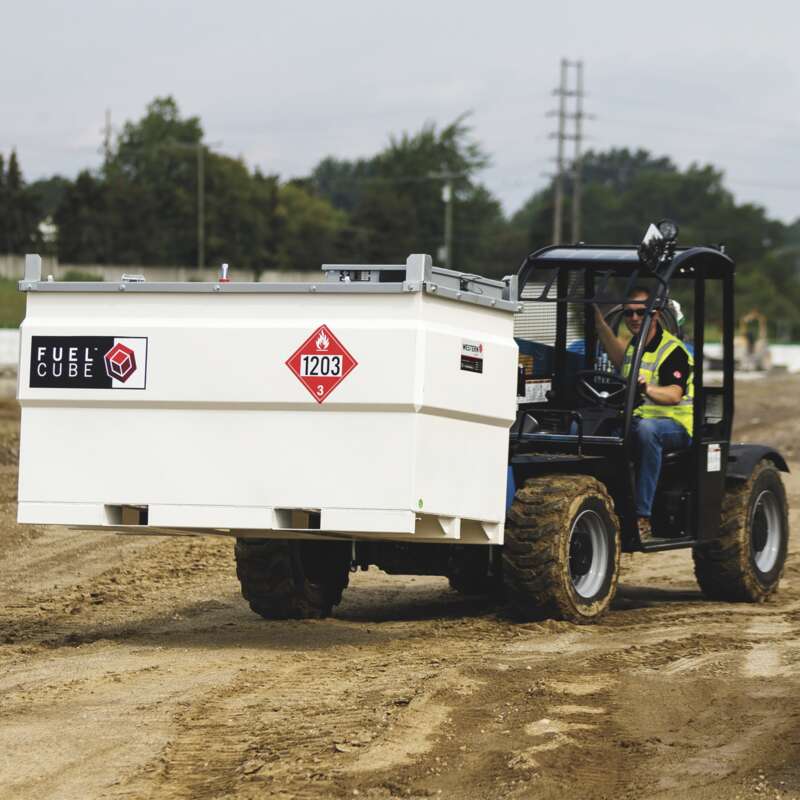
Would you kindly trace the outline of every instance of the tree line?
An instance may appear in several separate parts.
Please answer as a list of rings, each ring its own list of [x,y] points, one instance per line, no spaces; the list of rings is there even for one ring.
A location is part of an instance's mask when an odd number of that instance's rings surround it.
[[[16,152],[12,151],[9,156],[7,167],[2,153],[0,153],[0,252],[11,253],[22,253],[38,241],[38,227],[40,219],[40,209],[35,190],[25,185]]]
[[[17,252],[48,248],[38,224],[49,216],[57,227],[57,240],[51,245],[62,262],[76,264],[196,265],[198,261],[197,211],[199,166],[203,171],[205,264],[228,262],[238,271],[318,270],[322,263],[400,263],[412,251],[436,254],[444,240],[443,186],[449,182],[454,193],[452,263],[461,270],[498,276],[514,272],[526,253],[550,243],[554,192],[551,184],[533,193],[523,207],[507,217],[496,197],[477,179],[490,157],[473,136],[465,116],[443,127],[427,123],[418,131],[391,137],[383,151],[358,160],[323,158],[306,177],[286,181],[205,146],[200,118],[182,116],[175,100],[169,97],[153,100],[140,120],[127,122],[113,142],[109,142],[101,168],[81,171],[74,180],[57,176],[25,186],[15,153],[10,154],[7,169],[0,158],[0,251]],[[739,310],[756,307],[800,332],[800,219],[791,226],[769,218],[762,206],[737,203],[725,185],[723,172],[710,165],[692,165],[682,170],[670,159],[641,150],[614,149],[586,154],[583,164],[583,240],[599,243],[636,243],[648,221],[671,216],[681,224],[681,244],[724,243],[737,262]],[[565,217],[569,219],[570,188],[567,183]]]

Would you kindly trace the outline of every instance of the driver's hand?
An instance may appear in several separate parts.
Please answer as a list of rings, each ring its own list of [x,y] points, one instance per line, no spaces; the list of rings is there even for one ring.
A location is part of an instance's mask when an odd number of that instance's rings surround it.
[[[647,393],[648,385],[646,379],[639,377],[638,380],[638,386],[640,394],[644,397],[647,397]]]

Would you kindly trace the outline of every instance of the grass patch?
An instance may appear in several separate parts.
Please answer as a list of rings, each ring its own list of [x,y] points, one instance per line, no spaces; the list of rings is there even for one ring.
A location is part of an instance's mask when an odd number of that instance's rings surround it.
[[[26,293],[18,291],[18,281],[11,279],[0,279],[0,328],[18,328],[25,316],[26,304]],[[69,270],[59,279],[69,281],[103,281],[103,276],[98,274],[76,270]]]
[[[18,328],[25,315],[26,301],[26,293],[18,291],[18,281],[9,279],[0,279],[0,328]]]

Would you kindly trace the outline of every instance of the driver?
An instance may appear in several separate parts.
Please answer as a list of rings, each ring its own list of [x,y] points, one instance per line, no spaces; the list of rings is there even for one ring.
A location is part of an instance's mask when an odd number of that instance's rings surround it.
[[[661,466],[663,452],[688,447],[691,442],[693,422],[693,359],[681,341],[664,329],[660,323],[661,311],[654,309],[638,375],[639,386],[644,402],[635,409],[632,430],[635,440],[638,477],[636,483],[636,509],[640,539],[643,543],[654,540],[650,518]],[[624,377],[629,378],[634,349],[643,326],[649,292],[646,287],[634,287],[624,305],[623,314],[626,326],[633,336],[628,344],[616,337],[596,305],[595,314],[598,335],[611,361]]]

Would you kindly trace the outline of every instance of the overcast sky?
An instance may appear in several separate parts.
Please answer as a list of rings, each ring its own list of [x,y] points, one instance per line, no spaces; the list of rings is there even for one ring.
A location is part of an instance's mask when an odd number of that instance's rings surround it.
[[[669,0],[658,2],[559,0],[550,3],[501,0],[292,0],[170,2],[95,0],[0,0],[0,153],[16,147],[27,180],[58,173],[74,176],[80,168],[97,166],[105,109],[110,109],[114,127],[141,116],[147,103],[158,95],[173,94],[185,115],[200,115],[209,142],[219,142],[218,149],[285,178],[304,175],[326,154],[346,158],[370,155],[386,145],[391,132],[416,131],[426,120],[444,124],[470,109],[476,136],[492,156],[493,165],[480,177],[511,212],[544,183],[556,145],[548,136],[556,122],[545,113],[554,106],[561,57],[585,61],[586,109],[598,118],[586,124],[588,148],[643,147],[685,166],[694,161],[720,166],[737,200],[763,204],[771,215],[789,222],[799,217],[800,173],[796,149],[800,138],[800,4],[791,0],[763,0],[759,3]]]

